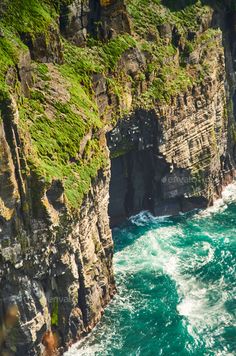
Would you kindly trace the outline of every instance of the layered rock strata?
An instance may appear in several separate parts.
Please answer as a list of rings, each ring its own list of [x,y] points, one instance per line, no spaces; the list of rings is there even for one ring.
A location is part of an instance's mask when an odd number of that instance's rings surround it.
[[[18,127],[19,115],[15,100],[12,96],[11,100],[3,101],[1,108],[1,115],[0,138],[1,142],[0,161],[0,207],[1,211],[0,228],[0,266],[0,343],[1,353],[11,355],[41,355],[45,350],[42,342],[48,329],[53,332],[53,340],[58,347],[65,345],[71,340],[76,340],[91,330],[101,317],[103,309],[110,300],[115,291],[112,265],[113,244],[107,211],[108,207],[110,172],[109,166],[99,171],[88,194],[84,198],[79,212],[70,213],[67,208],[63,186],[59,180],[55,180],[49,185],[40,180],[32,173],[27,175],[26,149]]]
[[[218,50],[212,53],[212,69],[211,74],[202,85],[196,86],[172,99],[171,105],[158,106],[155,110],[138,110],[129,117],[122,119],[108,135],[108,143],[112,157],[112,177],[110,195],[110,215],[114,222],[148,208],[156,215],[174,215],[180,212],[185,212],[194,208],[205,207],[221,194],[222,186],[233,178],[233,164],[228,151],[228,120],[227,115],[225,82],[226,84],[224,53]]]

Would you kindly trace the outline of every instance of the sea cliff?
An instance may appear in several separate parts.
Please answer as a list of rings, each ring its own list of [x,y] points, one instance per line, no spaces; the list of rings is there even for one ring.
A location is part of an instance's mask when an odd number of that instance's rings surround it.
[[[236,97],[235,58],[236,9],[232,0],[223,2],[154,0],[101,1],[95,0],[34,1],[3,0],[0,6],[0,273],[0,350],[5,355],[37,355],[61,352],[71,343],[87,334],[101,318],[104,308],[116,292],[112,266],[113,244],[110,226],[116,225],[131,215],[146,208],[156,215],[172,215],[208,206],[221,194],[223,186],[232,181],[234,176],[236,147],[235,114]]]

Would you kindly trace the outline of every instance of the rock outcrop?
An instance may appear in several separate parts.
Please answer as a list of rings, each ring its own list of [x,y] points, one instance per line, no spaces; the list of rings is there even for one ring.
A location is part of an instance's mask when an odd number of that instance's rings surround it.
[[[227,144],[228,140],[228,126],[226,99],[227,93],[225,89],[226,77],[224,54],[221,45],[222,38],[219,34],[218,45],[208,55],[211,61],[211,67],[210,74],[201,85],[195,85],[189,90],[174,97],[169,105],[158,105],[156,110],[138,110],[128,118],[123,118],[108,135],[108,143],[112,157],[112,171],[110,211],[110,215],[114,223],[145,209],[149,209],[156,215],[173,215],[196,208],[205,207],[221,194],[222,186],[233,178],[233,164]]]
[[[186,57],[186,61],[191,65],[203,62],[206,56],[210,69],[200,85],[196,83],[189,89],[171,98],[171,102],[166,105],[158,104],[155,109],[147,110],[139,109],[131,115],[121,119],[116,126],[108,135],[108,144],[111,152],[112,164],[112,178],[110,188],[110,201],[109,214],[111,218],[112,225],[119,223],[129,216],[137,213],[141,210],[149,210],[156,215],[173,215],[198,208],[205,208],[221,195],[222,187],[233,180],[235,169],[235,142],[234,137],[235,123],[235,43],[233,34],[235,30],[235,14],[230,1],[225,8],[215,6],[214,11],[202,18],[199,32],[194,32],[187,34],[191,37],[199,36],[210,27],[222,29],[215,37],[216,43],[212,38],[207,41],[205,49],[203,43]],[[159,25],[160,35],[168,42],[174,41],[179,47],[180,51],[185,50],[180,37],[176,36],[176,30],[169,24]],[[136,68],[145,65],[145,61],[131,60],[131,66],[126,59],[122,62],[127,72],[130,67]],[[140,87],[138,95],[142,94],[144,88]]]
[[[62,33],[71,41],[77,45],[85,45],[90,35],[94,35],[104,41],[113,38],[119,34],[132,32],[129,18],[127,14],[126,8],[123,0],[116,1],[112,0],[89,1],[77,0],[70,5],[63,8],[60,20]]]

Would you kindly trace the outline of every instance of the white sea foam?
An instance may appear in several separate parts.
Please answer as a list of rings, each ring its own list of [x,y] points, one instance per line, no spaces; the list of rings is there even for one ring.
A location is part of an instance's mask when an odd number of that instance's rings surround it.
[[[164,222],[168,220],[169,216],[162,216],[156,217],[152,215],[149,211],[142,211],[140,213],[129,218],[129,221],[134,224],[138,226],[145,226],[149,223]]]
[[[146,211],[129,219],[132,223],[141,227],[152,223],[152,228],[139,238],[135,240],[133,235],[127,232],[127,238],[133,240],[131,245],[116,253],[114,257],[115,271],[118,278],[119,293],[113,301],[110,307],[110,314],[115,313],[111,323],[108,318],[98,325],[89,336],[72,347],[65,355],[70,356],[93,356],[97,354],[104,356],[108,355],[107,350],[111,345],[115,348],[122,350],[122,338],[118,337],[119,329],[123,327],[122,323],[119,319],[119,313],[125,309],[130,315],[134,314],[137,308],[146,301],[138,296],[138,291],[129,289],[126,284],[128,277],[144,271],[155,271],[168,275],[176,284],[179,297],[178,312],[184,317],[188,331],[193,336],[196,343],[204,342],[210,351],[212,349],[216,338],[220,340],[225,326],[236,325],[234,318],[225,308],[225,303],[229,298],[229,293],[224,276],[215,282],[206,282],[202,281],[188,271],[200,269],[215,261],[215,248],[211,241],[212,236],[208,233],[204,233],[208,240],[200,240],[190,244],[189,248],[175,242],[185,238],[185,233],[181,224],[165,226],[161,223],[168,221],[167,217],[156,218]],[[196,219],[196,224],[199,224],[199,220],[209,217],[213,214],[224,211],[229,203],[236,201],[236,184],[231,184],[224,191],[221,199],[217,200],[213,206],[194,215],[192,223]],[[216,356],[233,356],[226,349],[213,351]],[[221,253],[224,259],[229,258],[230,250]],[[228,273],[234,273],[233,266],[229,269]],[[213,294],[216,302],[210,301]],[[231,290],[230,294],[236,293],[236,290]],[[198,339],[200,334],[203,340]],[[190,350],[193,345],[189,345]]]
[[[201,211],[198,215],[201,217],[204,216],[208,216],[215,213],[219,213],[224,211],[227,207],[229,203],[231,203],[236,202],[236,182],[235,182],[231,184],[230,184],[224,188],[223,192],[222,193],[222,197],[214,202],[213,206]]]

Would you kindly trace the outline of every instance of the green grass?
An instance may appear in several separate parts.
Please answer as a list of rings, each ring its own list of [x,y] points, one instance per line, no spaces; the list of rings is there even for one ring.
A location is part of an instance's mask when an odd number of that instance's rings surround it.
[[[148,63],[146,76],[153,78],[146,92],[141,95],[134,103],[139,106],[151,107],[155,101],[170,103],[171,97],[181,92],[185,91],[195,83],[203,80],[208,73],[208,63],[203,59],[199,65],[195,66],[191,66],[187,65],[189,56],[200,46],[206,46],[206,42],[210,47],[217,45],[216,38],[217,30],[210,29],[190,41],[188,37],[189,31],[199,31],[201,27],[201,21],[204,16],[208,16],[212,11],[210,7],[199,0],[193,1],[184,0],[178,2],[170,0],[154,0],[150,1],[144,0],[127,0],[128,11],[131,17],[136,38],[136,42],[141,50],[149,53],[149,58],[151,58]],[[170,24],[170,40],[161,37],[160,26]],[[173,27],[181,39],[181,48],[175,48],[176,44],[171,40]]]
[[[22,132],[29,131],[31,143],[31,151],[28,159],[30,167],[40,178],[44,178],[48,184],[54,179],[61,179],[65,188],[65,194],[71,207],[76,208],[81,204],[84,195],[89,191],[91,184],[91,179],[96,176],[97,172],[106,162],[106,155],[100,143],[98,131],[105,125],[100,118],[97,106],[93,98],[92,75],[98,73],[103,73],[105,77],[110,69],[115,67],[121,56],[134,42],[126,40],[124,35],[106,44],[97,43],[93,48],[78,48],[65,41],[65,63],[56,67],[64,79],[70,95],[69,102],[54,101],[49,102],[54,112],[53,118],[49,118],[45,112],[47,102],[50,98],[50,86],[51,76],[47,65],[38,63],[35,75],[35,83],[39,78],[44,84],[44,88],[40,90],[31,90],[31,98],[24,98],[20,107],[20,123]],[[79,153],[80,142],[91,129],[93,133],[93,137],[86,146],[82,157]],[[111,91],[116,86],[116,82],[114,79],[109,82]],[[9,62],[6,67],[14,64],[9,54]]]
[[[63,39],[64,51],[64,64],[53,67],[65,81],[65,87],[69,94],[66,99],[51,97],[50,90],[54,78],[50,71],[50,67],[44,64],[36,63],[35,82],[41,81],[43,88],[31,89],[31,98],[20,98],[19,102],[20,116],[20,126],[22,135],[28,144],[30,139],[30,152],[27,159],[31,169],[38,177],[46,179],[48,186],[53,179],[61,179],[65,188],[65,194],[71,208],[78,208],[83,200],[83,196],[89,191],[92,178],[96,176],[99,169],[106,165],[106,153],[100,139],[99,132],[107,123],[100,117],[97,105],[94,98],[92,78],[94,74],[102,74],[106,82],[109,93],[115,94],[121,104],[126,84],[130,82],[134,94],[140,82],[149,78],[149,85],[146,91],[139,97],[134,96],[133,109],[137,106],[146,107],[154,107],[157,103],[168,103],[173,96],[188,89],[198,80],[203,80],[209,69],[207,61],[203,59],[200,65],[190,71],[184,60],[198,47],[207,43],[212,49],[216,44],[215,38],[217,34],[214,29],[207,31],[196,39],[191,41],[186,38],[189,30],[196,31],[199,27],[199,19],[210,11],[209,6],[203,6],[198,0],[194,3],[177,9],[171,5],[164,6],[164,0],[127,0],[128,10],[132,20],[133,28],[133,35],[127,34],[120,35],[106,43],[90,38],[85,48],[76,47]],[[56,27],[57,10],[65,1],[53,0],[53,7],[50,0],[2,0],[7,4],[4,15],[0,21],[0,28],[4,33],[4,38],[0,37],[0,95],[9,93],[10,89],[6,83],[6,74],[9,68],[14,66],[18,63],[21,53],[27,49],[20,39],[20,34],[28,34],[32,37],[44,33],[46,39],[48,31],[51,26]],[[136,47],[148,55],[147,67],[138,73],[139,80],[133,81],[119,66],[120,59],[125,52]],[[177,28],[178,33],[182,36],[182,40],[185,50],[180,55],[175,45],[160,38],[159,27],[164,23],[169,23]],[[79,153],[81,141],[92,130],[93,136],[86,144],[83,153]],[[113,113],[114,119],[125,114],[119,110]],[[45,112],[49,105],[52,113],[51,117]]]
[[[159,73],[156,78],[146,92],[142,95],[140,97],[138,102],[140,106],[144,106],[144,107],[153,105],[153,101],[158,101],[160,105],[162,102],[170,103],[172,97],[179,93],[179,92],[183,92],[193,85],[193,79],[191,75],[187,73],[183,68],[179,67],[165,66],[161,68]]]
[[[182,32],[185,32],[190,30],[194,31],[198,31],[201,21],[204,16],[209,14],[212,10],[211,9],[208,5],[203,5],[203,3],[199,0],[191,4],[178,11],[172,12],[171,11],[171,16],[172,22],[173,22],[178,26],[176,27],[182,28]]]
[[[178,10],[173,11],[173,6],[171,6],[170,1],[152,0],[153,1],[145,0],[127,0],[127,7],[130,15],[133,21],[133,26],[136,33],[142,37],[146,37],[148,33],[158,33],[158,26],[168,23],[172,25],[176,26],[180,33],[184,33],[189,30],[196,30],[199,28],[200,20],[202,17],[211,11],[209,6],[203,4],[200,0],[196,1],[186,1],[186,6],[184,6]],[[178,4],[178,1],[174,0],[172,1],[176,4]]]
[[[103,45],[99,48],[99,52],[105,64],[106,68],[110,69],[111,70],[115,70],[117,64],[123,53],[127,51],[128,49],[136,47],[136,42],[134,38],[128,34],[123,34],[125,35],[118,36],[114,39],[110,40],[107,44]]]
[[[15,66],[19,59],[21,53],[27,50],[26,49],[26,48],[19,38],[6,28],[0,23],[0,30],[4,33],[4,37],[0,37],[0,91],[1,95],[2,95],[8,91],[8,87],[6,81],[6,75],[8,71],[8,70],[11,66]]]
[[[5,9],[4,16],[2,20],[6,25],[19,33],[29,33],[33,34],[38,33],[44,33],[50,24],[57,25],[54,21],[56,18],[56,13],[54,8],[45,2],[38,0],[2,0],[3,2],[2,6],[4,7],[4,3],[6,4]]]
[[[20,112],[21,124],[21,128],[23,131],[28,129],[31,137],[32,149],[29,159],[30,165],[39,177],[44,177],[49,184],[54,179],[61,179],[65,188],[65,194],[71,207],[76,208],[81,204],[84,194],[88,192],[91,184],[91,179],[96,176],[97,171],[105,164],[105,155],[103,151],[104,147],[100,147],[99,140],[96,136],[87,143],[82,158],[79,154],[80,141],[91,129],[96,133],[102,126],[96,105],[90,96],[80,83],[80,69],[67,64],[58,67],[65,79],[70,93],[70,99],[68,102],[52,101],[50,103],[54,110],[54,115],[51,119],[45,114],[46,100],[49,100],[49,94],[46,98],[41,91],[33,91],[30,99],[24,99]],[[45,65],[38,64],[38,74],[45,79],[45,87],[50,86],[50,76]]]
[[[47,33],[50,26],[56,26],[56,13],[54,8],[47,3],[39,0],[2,0],[1,3],[0,24],[0,30],[3,34],[3,37],[0,37],[0,92],[5,94],[8,89],[6,82],[6,74],[9,68],[16,65],[18,63],[21,53],[27,49],[21,40],[19,35],[26,34],[30,34],[33,39],[36,34]]]

